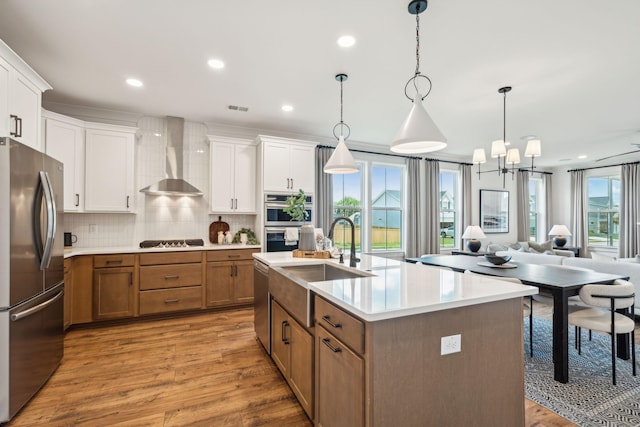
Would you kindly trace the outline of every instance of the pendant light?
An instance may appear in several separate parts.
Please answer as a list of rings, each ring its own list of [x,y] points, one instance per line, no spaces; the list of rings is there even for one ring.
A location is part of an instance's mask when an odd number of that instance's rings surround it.
[[[427,7],[427,0],[412,0],[408,6],[408,12],[416,16],[416,67],[414,75],[405,85],[405,96],[413,102],[413,106],[407,118],[396,135],[390,147],[391,151],[399,153],[412,154],[426,153],[443,149],[447,146],[446,139],[424,108],[422,101],[427,97],[431,90],[432,86],[431,80],[425,75],[421,74],[419,67],[420,40],[419,33],[419,14],[425,11]],[[418,87],[419,79],[425,79],[429,84],[429,89],[423,97]],[[416,92],[413,98],[408,95],[407,89],[411,83]]]
[[[330,174],[348,174],[358,172],[358,167],[346,145],[345,140],[350,136],[350,128],[343,120],[343,82],[347,80],[348,76],[345,74],[336,74],[335,79],[340,82],[340,122],[334,126],[333,131],[334,137],[338,138],[338,143],[333,153],[325,165],[323,169],[324,172]],[[339,125],[340,129],[340,136],[336,135],[336,129]],[[345,127],[348,133],[345,137],[344,133]]]

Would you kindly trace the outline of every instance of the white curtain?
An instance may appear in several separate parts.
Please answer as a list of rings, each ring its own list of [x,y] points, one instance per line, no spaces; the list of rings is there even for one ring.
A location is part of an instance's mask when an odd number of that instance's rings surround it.
[[[529,233],[530,223],[529,211],[530,211],[529,205],[530,201],[529,190],[529,171],[518,171],[516,184],[517,186],[517,241],[524,241],[528,242],[530,239]]]
[[[316,211],[315,227],[322,228],[326,237],[333,219],[332,190],[332,175],[323,172],[324,166],[331,156],[334,148],[322,147],[316,147],[316,189],[314,199]]]
[[[542,177],[545,196],[544,214],[544,218],[543,225],[538,227],[542,227],[542,229],[538,231],[538,238],[542,241],[546,240],[547,234],[551,229],[553,225],[551,221],[552,215],[552,174],[543,174]]]
[[[467,226],[473,225],[472,212],[472,165],[462,164],[459,167],[459,171],[461,179],[460,194],[461,203],[460,204],[460,213],[458,230],[460,230],[460,237],[465,230],[466,230]],[[464,249],[464,240],[459,238],[458,249]]]
[[[619,246],[619,257],[632,257],[636,255],[638,251],[638,223],[640,220],[640,163],[622,165],[621,174],[620,203],[620,223]]]
[[[571,171],[571,191],[569,197],[571,197],[571,219],[570,232],[572,230],[574,246],[579,247],[581,251],[582,256],[587,256],[586,224],[587,206],[586,189],[584,177],[584,171],[581,170]]]
[[[426,218],[426,226],[423,234],[426,241],[423,253],[439,253],[440,221],[440,195],[439,172],[439,162],[436,160],[426,160],[424,177],[425,189],[426,208],[424,215]]]
[[[424,174],[422,162],[419,158],[409,158],[406,160],[407,170],[407,198],[408,202],[407,211],[407,232],[406,257],[418,257],[425,253],[426,243],[426,237],[424,231],[426,229],[425,200],[425,195],[423,175]]]

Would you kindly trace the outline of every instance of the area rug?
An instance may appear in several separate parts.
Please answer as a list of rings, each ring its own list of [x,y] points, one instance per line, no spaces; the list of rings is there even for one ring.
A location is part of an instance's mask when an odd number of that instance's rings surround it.
[[[553,380],[552,347],[552,326],[551,321],[534,317],[534,355],[532,359],[529,355],[528,341],[525,345],[525,394],[527,398],[545,407],[580,426],[640,426],[640,376],[632,377],[631,362],[617,359],[617,386],[612,385],[610,342],[609,336],[593,333],[593,341],[588,340],[588,332],[583,330],[582,351],[580,356],[574,346],[574,334],[572,326],[569,332],[569,382],[565,384]],[[528,321],[525,319],[525,337],[528,336]],[[640,349],[636,345],[636,356],[640,355]]]

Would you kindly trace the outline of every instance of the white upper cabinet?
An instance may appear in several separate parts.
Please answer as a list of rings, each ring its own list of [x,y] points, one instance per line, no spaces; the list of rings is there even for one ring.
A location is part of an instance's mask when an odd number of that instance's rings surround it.
[[[314,192],[315,180],[315,144],[280,138],[259,136],[262,146],[263,189],[266,192],[272,191],[281,192],[296,192],[301,189],[308,194]]]
[[[64,212],[78,212],[84,210],[84,141],[85,133],[84,122],[54,113],[43,111],[43,116],[45,120],[45,150],[47,154],[64,163]]]
[[[218,213],[256,213],[256,145],[248,141],[239,139],[210,136],[210,147],[211,159],[210,164],[211,172],[210,176],[211,182],[211,211]]]
[[[40,135],[41,131],[41,101],[43,92],[51,88],[46,82],[3,42],[0,39],[0,136],[8,136],[42,152]]]
[[[85,211],[102,212],[133,212],[135,195],[134,184],[134,165],[135,129],[121,126],[114,126],[91,124],[87,123],[85,138]]]

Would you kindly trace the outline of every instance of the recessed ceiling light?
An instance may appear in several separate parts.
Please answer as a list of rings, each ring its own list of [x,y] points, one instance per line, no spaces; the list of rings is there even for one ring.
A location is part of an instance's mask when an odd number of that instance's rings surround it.
[[[579,159],[586,159],[587,157],[587,155],[581,154],[583,155],[579,155],[578,158]]]
[[[284,111],[287,112],[293,111],[293,106],[289,105],[284,105],[280,108]]]
[[[128,78],[127,80],[126,78],[126,83],[131,86],[136,87],[142,87],[143,85],[143,84],[140,80],[133,78]]]
[[[216,69],[220,69],[224,68],[225,65],[223,61],[218,59],[211,59],[208,61],[208,65],[212,68]]]
[[[354,37],[349,35],[346,35],[339,37],[337,41],[338,45],[342,47],[350,47],[354,45],[356,41]]]

